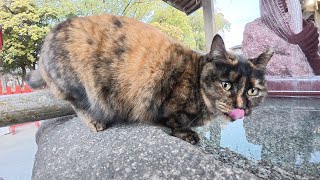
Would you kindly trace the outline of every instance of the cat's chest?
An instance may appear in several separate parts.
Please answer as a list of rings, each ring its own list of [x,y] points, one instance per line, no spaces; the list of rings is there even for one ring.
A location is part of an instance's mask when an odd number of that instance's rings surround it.
[[[194,89],[190,88],[182,87],[184,88],[179,88],[175,89],[163,103],[161,112],[162,111],[165,117],[171,116],[170,115],[170,114],[178,112],[190,115],[190,118],[194,118],[192,117],[199,112],[199,106],[198,108],[199,101],[198,97]]]

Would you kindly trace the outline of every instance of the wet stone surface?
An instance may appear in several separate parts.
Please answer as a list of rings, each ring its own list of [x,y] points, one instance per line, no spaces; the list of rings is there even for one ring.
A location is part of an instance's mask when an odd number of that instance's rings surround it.
[[[200,146],[208,153],[212,154],[220,160],[235,167],[246,169],[261,178],[270,179],[280,179],[284,178],[289,179],[320,179],[320,99],[279,98],[268,98],[265,103],[256,109],[250,117],[247,117],[243,120],[238,120],[227,125],[223,125],[218,120],[213,122],[208,126],[197,129],[202,134],[202,140]]]

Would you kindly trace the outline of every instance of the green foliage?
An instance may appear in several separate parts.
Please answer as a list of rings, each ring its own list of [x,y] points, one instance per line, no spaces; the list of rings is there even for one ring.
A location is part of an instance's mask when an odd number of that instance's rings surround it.
[[[59,15],[59,20],[63,20],[70,17],[81,16],[96,15],[106,13],[108,13],[135,18],[142,21],[147,19],[152,14],[152,10],[156,7],[157,2],[150,0],[64,0],[50,1],[45,1],[46,5],[55,9],[56,9]]]
[[[151,19],[150,23],[158,27],[159,29],[181,41],[193,48],[197,45],[193,36],[194,35],[192,31],[191,22],[190,18],[184,13],[180,11],[177,10],[171,6],[167,5],[169,4],[161,3],[156,9]]]
[[[231,23],[227,20],[225,19],[223,14],[222,13],[219,13],[215,14],[215,22],[216,28],[218,31],[221,30],[225,29],[229,31],[230,31]]]
[[[205,51],[205,41],[204,22],[203,13],[202,9],[200,9],[188,16],[184,13],[164,3],[159,3],[157,7],[155,8],[153,16],[151,18],[150,23],[155,26],[162,31],[171,36],[183,42],[188,45],[192,48],[196,50]],[[218,31],[226,29],[226,30],[230,30],[230,26],[231,26],[230,22],[225,19],[223,13],[219,13],[215,15],[216,29]]]
[[[183,34],[183,30],[182,32],[181,28],[175,26],[167,23],[165,22],[160,23],[158,22],[152,22],[151,24],[163,32],[176,39],[180,41],[183,41],[184,39]]]
[[[2,51],[0,51],[0,58],[3,71],[13,71],[17,69],[21,70],[24,77],[26,67],[32,67],[33,63],[36,62],[41,43],[43,39],[49,30],[49,25],[56,16],[56,13],[52,9],[45,7],[39,8],[34,0],[6,0],[0,2],[0,21],[2,24],[3,30],[4,46]]]
[[[194,49],[198,50],[205,51],[206,46],[205,45],[205,40],[204,23],[203,13],[202,9],[200,10],[199,10],[190,15],[189,17],[191,21],[191,25],[193,34],[193,38],[194,38],[196,44],[195,45]]]

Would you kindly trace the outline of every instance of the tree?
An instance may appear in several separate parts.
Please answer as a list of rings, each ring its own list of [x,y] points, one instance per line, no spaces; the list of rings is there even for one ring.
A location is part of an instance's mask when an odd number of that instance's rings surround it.
[[[56,9],[59,15],[59,20],[63,20],[69,17],[81,16],[96,15],[104,13],[109,13],[118,15],[123,16],[131,17],[145,22],[152,13],[153,9],[155,9],[156,5],[160,0],[153,1],[153,0],[97,0],[65,0],[51,1],[47,0],[49,1],[45,1],[46,5],[54,9]]]
[[[227,30],[229,31],[231,27],[231,23],[227,20],[225,19],[223,14],[221,13],[216,13],[215,16],[215,23],[217,31],[226,29]]]
[[[158,28],[167,34],[172,36],[188,45],[192,48],[196,50],[204,51],[206,47],[205,46],[205,39],[204,24],[203,11],[204,10],[200,9],[188,16],[184,13],[164,3],[159,3],[157,7],[155,8],[154,13],[151,19],[150,23]],[[225,30],[230,30],[230,22],[223,17],[225,16],[221,13],[217,13],[215,17],[216,27],[217,31],[227,29]]]
[[[197,50],[205,50],[205,39],[203,13],[202,8],[189,16],[182,12],[174,8],[161,0],[125,0],[117,1],[111,0],[107,1],[87,0],[61,0],[59,1],[51,2],[50,6],[59,10],[60,19],[62,20],[67,17],[91,15],[105,13],[110,13],[118,15],[131,17],[153,25],[162,31],[171,36]],[[230,29],[230,24],[224,17],[222,13],[218,13],[216,16],[216,24],[217,30],[226,29]]]
[[[183,42],[188,45],[192,48],[194,48],[196,43],[195,42],[194,35],[192,30],[191,21],[189,17],[184,13],[180,11],[165,3],[159,3],[158,7],[154,10],[154,13],[149,22],[150,23],[155,26],[162,31],[169,35],[170,35],[178,40]]]
[[[195,45],[194,49],[198,50],[205,51],[206,47],[205,44],[205,40],[204,23],[203,13],[202,9],[200,9],[193,13],[194,14],[189,15],[190,21],[191,19],[191,24],[193,35],[195,41]]]
[[[26,73],[26,68],[34,69],[35,62],[37,61],[41,43],[43,39],[49,30],[50,24],[55,18],[57,15],[52,9],[45,7],[39,8],[35,1],[31,0],[5,0],[0,2],[0,22],[2,23],[3,31],[4,46],[2,51],[0,51],[0,59],[2,63],[1,66],[2,66],[1,70],[5,72],[18,72],[22,77],[22,79],[25,79]]]
[[[206,47],[205,46],[205,39],[204,24],[203,11],[204,10],[200,9],[193,13],[194,14],[189,15],[189,17],[191,20],[191,24],[193,35],[196,45],[194,48],[198,50],[204,51]],[[215,16],[215,23],[216,29],[217,31],[230,30],[231,23],[226,19],[225,19],[223,14],[221,13],[216,13]]]

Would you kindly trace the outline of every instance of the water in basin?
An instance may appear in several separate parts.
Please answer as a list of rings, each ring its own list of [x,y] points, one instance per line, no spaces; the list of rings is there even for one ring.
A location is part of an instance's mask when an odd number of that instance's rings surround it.
[[[257,108],[255,110],[251,116],[247,117],[243,120],[237,120],[226,125],[218,118],[209,125],[198,129],[202,137],[202,146],[211,147],[217,147],[230,150],[231,152],[239,154],[243,157],[255,163],[264,162],[268,162],[273,165],[277,166],[291,172],[316,177],[320,177],[320,99],[296,98],[267,98],[264,104]]]

